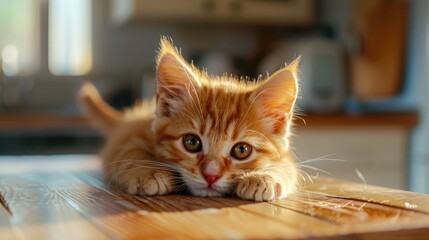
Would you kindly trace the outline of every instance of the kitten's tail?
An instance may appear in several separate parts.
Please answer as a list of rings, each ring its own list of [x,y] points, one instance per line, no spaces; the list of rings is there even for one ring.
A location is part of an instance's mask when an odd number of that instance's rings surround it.
[[[106,103],[102,98],[93,84],[89,82],[85,82],[80,91],[78,97],[80,103],[85,113],[90,119],[90,120],[95,127],[102,131],[103,134],[107,136],[116,129],[117,125],[122,121],[124,117],[122,113],[116,110]]]

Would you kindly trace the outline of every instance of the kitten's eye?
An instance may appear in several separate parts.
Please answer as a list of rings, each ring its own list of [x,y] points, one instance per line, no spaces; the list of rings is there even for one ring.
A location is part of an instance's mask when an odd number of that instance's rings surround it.
[[[201,141],[198,136],[190,134],[183,136],[182,140],[184,146],[188,151],[193,153],[198,152],[202,150],[202,145]]]
[[[249,145],[245,143],[239,143],[235,144],[231,150],[231,151],[230,155],[236,159],[239,160],[243,160],[247,158],[251,153],[252,151],[252,147]]]

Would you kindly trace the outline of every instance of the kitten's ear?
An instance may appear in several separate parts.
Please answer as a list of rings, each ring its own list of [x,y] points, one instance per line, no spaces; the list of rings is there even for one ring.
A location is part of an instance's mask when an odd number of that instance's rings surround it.
[[[176,111],[180,109],[179,105],[188,100],[192,97],[191,93],[195,93],[196,89],[201,86],[201,84],[194,68],[184,60],[169,40],[162,38],[160,45],[160,51],[157,60],[157,71],[156,75],[157,81],[157,95],[159,112],[164,116],[169,116]]]
[[[295,103],[297,98],[298,90],[298,67],[300,60],[300,56],[292,62],[292,63],[276,72],[262,83],[251,95],[251,100],[256,102],[261,109],[264,116],[273,130],[273,133],[280,133],[288,129],[284,129],[287,124],[291,120]]]

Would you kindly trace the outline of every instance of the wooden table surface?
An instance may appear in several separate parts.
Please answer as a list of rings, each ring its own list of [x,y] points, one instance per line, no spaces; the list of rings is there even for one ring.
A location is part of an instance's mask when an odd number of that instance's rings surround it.
[[[178,239],[265,239],[274,238],[295,239],[299,238],[392,239],[429,239],[429,196],[420,194],[324,178],[316,178],[313,183],[307,182],[300,191],[284,200],[260,203],[229,198],[201,198],[184,195],[145,197],[130,196],[117,191],[114,186],[107,187],[103,181],[99,169],[100,162],[95,156],[76,156],[32,157],[0,157],[0,239]]]

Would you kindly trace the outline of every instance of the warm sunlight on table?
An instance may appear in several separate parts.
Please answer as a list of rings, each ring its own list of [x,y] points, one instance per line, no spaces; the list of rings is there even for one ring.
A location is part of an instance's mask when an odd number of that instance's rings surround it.
[[[302,190],[284,200],[260,203],[240,200],[233,198],[201,198],[184,195],[145,197],[130,196],[119,192],[114,186],[107,187],[102,179],[99,169],[99,159],[89,155],[61,155],[50,157],[0,157],[0,201],[0,239],[122,239],[127,238],[176,239],[242,239],[281,238],[285,239],[308,238],[347,238],[352,237],[369,239],[384,238],[382,239],[406,238],[424,239],[429,237],[429,196],[420,194],[324,178],[316,178],[313,183],[308,181]]]

